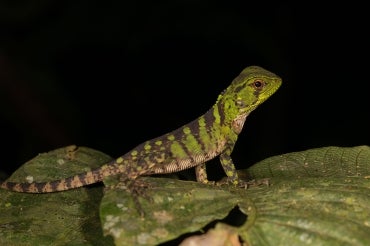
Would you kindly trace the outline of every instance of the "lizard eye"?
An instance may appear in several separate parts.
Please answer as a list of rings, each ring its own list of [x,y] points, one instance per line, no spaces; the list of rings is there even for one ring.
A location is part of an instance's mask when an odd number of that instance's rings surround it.
[[[253,86],[254,88],[259,90],[260,89],[265,85],[265,82],[262,80],[257,79],[257,81],[256,79],[253,83]]]

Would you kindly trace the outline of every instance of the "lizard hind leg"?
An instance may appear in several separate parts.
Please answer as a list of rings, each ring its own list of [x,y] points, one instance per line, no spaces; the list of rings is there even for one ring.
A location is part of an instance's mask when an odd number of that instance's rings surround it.
[[[207,177],[206,166],[206,164],[204,163],[195,167],[196,178],[198,182],[205,184],[210,184],[212,185],[216,183],[213,181],[209,181]]]
[[[143,198],[151,202],[153,198],[149,196],[147,190],[153,187],[148,182],[144,181],[141,177],[133,178],[131,179],[124,176],[120,176],[120,180],[118,184],[114,188],[119,188],[124,190],[128,192],[132,197],[135,207],[137,211],[142,219],[145,215],[145,212],[143,208],[139,199]]]

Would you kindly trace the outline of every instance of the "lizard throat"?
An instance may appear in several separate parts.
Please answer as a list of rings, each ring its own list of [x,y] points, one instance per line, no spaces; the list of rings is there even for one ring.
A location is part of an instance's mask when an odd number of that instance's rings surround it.
[[[235,133],[238,134],[242,131],[244,124],[246,119],[249,114],[250,113],[244,113],[239,115],[234,119],[232,123],[232,127]]]

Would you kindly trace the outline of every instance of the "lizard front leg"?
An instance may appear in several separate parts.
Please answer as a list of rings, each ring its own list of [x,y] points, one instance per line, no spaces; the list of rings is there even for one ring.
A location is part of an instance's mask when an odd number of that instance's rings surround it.
[[[226,180],[234,185],[237,185],[241,183],[241,181],[240,181],[237,173],[232,159],[230,155],[231,153],[231,152],[230,148],[227,148],[224,152],[220,154],[219,158],[224,171],[226,174],[228,178],[228,180]]]
[[[226,183],[232,183],[233,185],[237,185],[241,183],[230,155],[232,153],[235,141],[229,140],[225,148],[221,154],[219,156],[221,164],[228,178]],[[195,167],[196,177],[197,181],[206,184],[213,184],[216,182],[212,182],[208,181],[207,176],[206,169],[206,165],[207,164],[203,163]],[[218,182],[218,184],[223,184],[224,182],[220,181],[222,182]],[[236,134],[234,137],[237,138]]]
[[[269,179],[265,179],[257,180],[246,181],[240,180],[237,173],[231,157],[230,155],[232,151],[232,149],[231,148],[227,148],[219,157],[223,168],[227,176],[228,177],[226,182],[228,183],[232,183],[233,185],[245,188],[247,188],[250,186],[256,186],[263,185],[263,184],[268,186],[269,184]],[[226,183],[222,181],[217,183],[221,185]]]
[[[232,151],[232,147],[228,147],[224,152],[220,154],[219,158],[223,168],[228,178],[227,182],[229,182],[235,185],[241,184],[240,183],[240,181],[234,165],[230,155]],[[212,184],[216,183],[214,181],[210,181],[207,179],[206,164],[204,163],[195,167],[196,178],[198,182],[206,184]],[[222,184],[222,181],[221,183],[218,184]]]

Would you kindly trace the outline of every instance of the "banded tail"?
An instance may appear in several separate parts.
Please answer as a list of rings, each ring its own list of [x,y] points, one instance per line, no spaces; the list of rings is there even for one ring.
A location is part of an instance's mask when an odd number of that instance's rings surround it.
[[[1,188],[12,191],[16,192],[31,193],[48,193],[68,190],[77,188],[102,181],[104,177],[115,175],[123,171],[122,166],[118,166],[116,162],[112,162],[104,165],[94,170],[82,173],[69,177],[57,180],[46,182],[38,182],[26,183],[10,182],[4,181],[6,182],[1,183]]]

